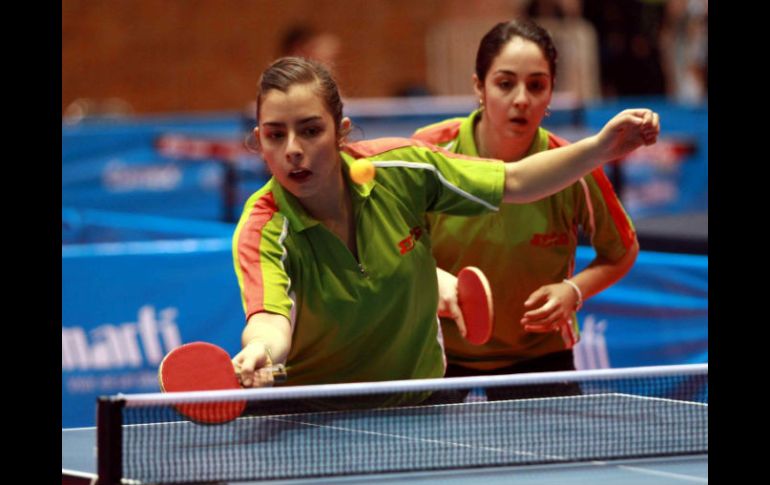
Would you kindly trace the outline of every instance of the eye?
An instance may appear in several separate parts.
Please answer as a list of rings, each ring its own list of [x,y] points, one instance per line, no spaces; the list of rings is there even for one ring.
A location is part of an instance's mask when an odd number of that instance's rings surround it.
[[[323,132],[322,128],[317,126],[312,126],[308,127],[303,130],[303,134],[308,137],[313,137],[317,136]]]
[[[514,85],[514,84],[511,80],[503,79],[505,80],[498,81],[497,86],[501,89],[506,91],[512,89]]]
[[[548,88],[547,87],[547,83],[545,81],[539,80],[537,81],[532,81],[528,83],[528,90],[532,92],[538,93],[543,91]]]
[[[266,134],[266,138],[270,140],[279,140],[285,137],[285,133],[281,131],[268,131]]]

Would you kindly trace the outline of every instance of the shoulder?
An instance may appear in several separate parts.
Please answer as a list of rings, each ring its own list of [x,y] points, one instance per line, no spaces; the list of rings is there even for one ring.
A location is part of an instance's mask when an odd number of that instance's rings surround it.
[[[472,157],[452,152],[439,146],[418,139],[390,137],[356,142],[345,145],[342,151],[355,159],[364,158],[370,159],[377,166],[382,166],[382,162],[394,161],[399,162],[434,162],[437,157],[443,159],[470,160],[480,160],[476,157]]]
[[[580,179],[589,183],[606,184],[610,184],[605,174],[602,165],[584,176]],[[569,145],[571,144],[571,142],[547,130],[547,145],[549,150]]]
[[[601,189],[603,195],[614,195],[612,191],[613,189],[611,183],[605,173],[603,166],[599,166],[583,177],[581,179],[578,183],[582,184],[584,182],[590,185],[598,185]],[[561,147],[572,144],[571,142],[559,136],[547,131],[548,145],[548,150]],[[577,185],[573,183],[573,187]]]
[[[405,149],[415,149],[421,146],[426,147],[425,143],[420,141],[406,138],[392,137],[381,138],[350,143],[343,146],[342,150],[349,155],[357,159],[362,158],[371,158],[383,155],[394,150]]]
[[[595,186],[599,180],[607,180],[602,167],[598,167],[582,177],[577,181],[558,193],[551,196],[555,201],[557,197],[569,194],[576,195],[583,197],[587,195],[585,192],[589,186]],[[544,130],[547,136],[547,149],[549,150],[566,146],[571,144],[571,142],[549,131]],[[565,203],[561,198],[559,204]]]
[[[278,233],[282,232],[282,222],[285,218],[282,214],[276,199],[275,194],[272,189],[272,184],[269,182],[266,186],[253,194],[246,203],[242,214],[234,233],[234,240],[238,244],[253,242],[256,240],[257,242],[273,233]]]
[[[460,130],[462,123],[466,118],[461,117],[446,120],[426,126],[417,130],[412,136],[412,138],[433,144],[444,144],[456,139],[459,135]]]
[[[564,146],[571,144],[569,141],[550,132],[547,132],[548,140],[548,149],[558,148]]]
[[[264,186],[250,196],[244,206],[244,211],[242,215],[241,222],[247,218],[260,218],[271,217],[280,210],[276,201],[276,195],[274,191],[275,179],[270,179]]]

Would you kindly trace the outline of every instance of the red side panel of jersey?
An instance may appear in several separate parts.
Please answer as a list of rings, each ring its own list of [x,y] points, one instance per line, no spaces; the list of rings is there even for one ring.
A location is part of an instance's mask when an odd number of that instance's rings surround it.
[[[263,229],[278,210],[272,193],[271,192],[258,199],[252,207],[251,213],[245,226],[241,228],[238,244],[238,249],[243,281],[243,291],[246,304],[246,315],[250,316],[264,309],[264,280],[262,271],[260,247]]]
[[[611,183],[604,172],[601,166],[593,171],[591,173],[601,191],[611,216],[620,235],[624,247],[628,248],[632,245],[635,238],[635,232],[631,226]]]
[[[601,191],[611,217],[620,235],[623,244],[625,248],[629,248],[632,244],[636,235],[629,222],[611,183],[604,172],[602,167],[597,167],[591,173]],[[551,133],[549,133],[548,145],[550,149],[568,145],[570,142]]]

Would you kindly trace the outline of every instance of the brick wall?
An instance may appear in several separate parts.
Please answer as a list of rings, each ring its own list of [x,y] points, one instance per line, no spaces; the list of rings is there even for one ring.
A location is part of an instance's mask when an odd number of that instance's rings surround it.
[[[426,85],[425,33],[435,22],[457,17],[476,16],[507,18],[518,0],[76,0],[62,0],[62,110],[78,98],[104,99],[114,97],[125,99],[138,113],[225,110],[241,110],[254,96],[255,85],[261,70],[277,55],[280,35],[292,24],[305,23],[336,34],[343,43],[336,74],[345,95],[351,97],[390,96],[406,85]]]

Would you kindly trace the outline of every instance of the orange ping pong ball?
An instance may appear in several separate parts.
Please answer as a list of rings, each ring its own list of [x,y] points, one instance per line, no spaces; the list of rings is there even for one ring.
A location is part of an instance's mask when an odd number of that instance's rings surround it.
[[[350,167],[350,177],[356,184],[362,185],[371,181],[375,175],[375,168],[371,161],[361,159],[353,162]]]

